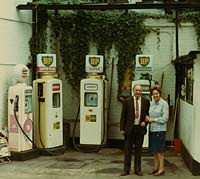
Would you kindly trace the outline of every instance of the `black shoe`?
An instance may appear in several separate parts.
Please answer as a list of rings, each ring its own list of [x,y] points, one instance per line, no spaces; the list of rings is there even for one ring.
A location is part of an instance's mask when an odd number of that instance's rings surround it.
[[[147,174],[152,175],[153,175],[159,171],[157,170],[153,170],[153,171]]]
[[[141,172],[136,172],[134,173],[138,176],[143,176],[143,173]]]
[[[122,176],[130,175],[130,173],[126,171],[124,171],[121,173],[121,177]]]

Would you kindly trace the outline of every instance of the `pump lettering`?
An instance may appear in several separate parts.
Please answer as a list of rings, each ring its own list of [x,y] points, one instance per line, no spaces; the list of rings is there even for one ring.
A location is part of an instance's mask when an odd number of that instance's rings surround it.
[[[60,84],[53,84],[52,88],[54,92],[55,91],[59,91],[60,89]]]
[[[95,67],[87,66],[86,69],[86,71],[95,72],[103,72],[103,67]]]
[[[95,91],[98,90],[98,85],[96,84],[85,84],[84,89],[87,90]]]

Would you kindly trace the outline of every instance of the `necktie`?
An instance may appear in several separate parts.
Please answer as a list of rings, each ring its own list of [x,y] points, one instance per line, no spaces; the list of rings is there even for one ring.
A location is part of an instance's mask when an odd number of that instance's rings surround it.
[[[138,100],[140,99],[136,98],[136,102],[135,105],[136,103],[135,112],[135,118],[137,119],[139,116],[139,104]]]

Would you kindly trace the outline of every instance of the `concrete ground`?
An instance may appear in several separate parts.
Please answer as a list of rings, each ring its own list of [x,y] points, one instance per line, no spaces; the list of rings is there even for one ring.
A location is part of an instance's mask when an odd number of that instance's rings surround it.
[[[134,175],[132,168],[131,173],[129,176],[120,176],[123,166],[123,151],[119,149],[113,148],[105,148],[96,153],[83,153],[75,151],[71,149],[67,150],[63,155],[55,156],[42,156],[32,159],[24,161],[14,161],[2,163],[0,166],[0,179],[93,179],[97,178],[98,179],[131,178],[152,179],[157,177],[147,174],[152,170],[153,160],[153,156],[144,154],[142,158],[142,168],[143,176],[138,176]],[[200,176],[193,176],[189,170],[184,163],[180,154],[176,154],[172,151],[167,151],[165,155],[165,162],[166,174],[156,178],[175,179],[179,178],[192,179],[196,179],[200,177]]]

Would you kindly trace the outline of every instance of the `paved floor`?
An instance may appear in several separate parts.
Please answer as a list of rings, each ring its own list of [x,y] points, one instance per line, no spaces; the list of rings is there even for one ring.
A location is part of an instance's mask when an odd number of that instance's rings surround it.
[[[72,150],[66,150],[65,155],[55,156],[41,156],[30,160],[22,161],[12,161],[8,163],[2,163],[0,166],[0,179],[93,179],[97,178],[98,179],[131,178],[152,179],[157,177],[148,174],[152,169],[153,160],[153,156],[149,155],[143,155],[142,164],[143,176],[137,176],[133,174],[133,171],[131,171],[131,175],[122,177],[120,176],[123,166],[123,153],[120,149],[106,148],[101,150],[97,153],[82,153]],[[166,152],[165,159],[166,175],[157,178],[175,179],[179,178],[192,179],[196,179],[200,177],[200,176],[193,176],[184,163],[180,155],[172,152]]]

